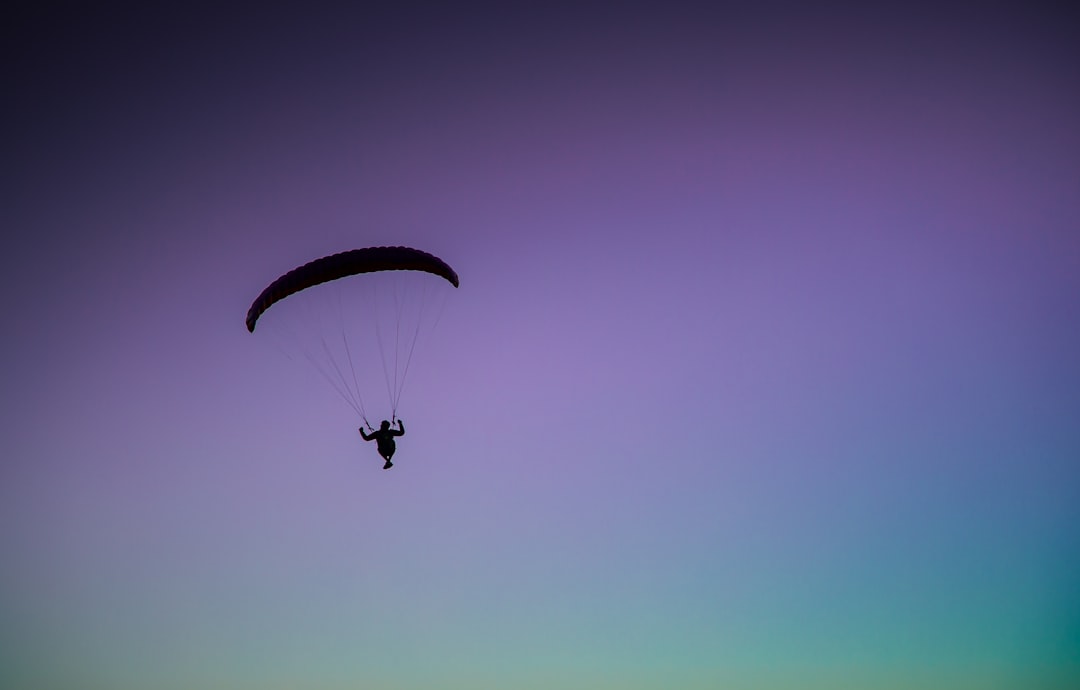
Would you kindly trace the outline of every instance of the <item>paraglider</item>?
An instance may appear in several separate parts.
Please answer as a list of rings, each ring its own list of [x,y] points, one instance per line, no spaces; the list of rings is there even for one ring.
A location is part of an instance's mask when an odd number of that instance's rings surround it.
[[[362,426],[359,430],[360,434],[365,441],[377,440],[377,449],[380,455],[384,458],[385,462],[383,469],[388,469],[392,467],[391,459],[396,450],[396,444],[394,437],[399,436],[403,436],[405,432],[402,420],[397,418],[398,430],[392,429],[389,421],[385,420],[382,421],[379,429],[370,434],[366,434]]]
[[[371,434],[359,429],[364,440],[376,440],[378,451],[385,461],[384,469],[390,469],[396,445],[393,437],[404,435],[404,427],[396,414],[417,345],[439,322],[447,294],[460,284],[456,272],[443,260],[424,251],[402,246],[383,246],[356,249],[320,258],[286,272],[263,289],[248,310],[245,322],[248,332],[255,333],[256,327],[290,359],[304,359],[355,412]],[[380,372],[386,391],[391,420],[397,421],[397,430],[384,420],[377,431],[369,424],[364,401],[377,389]]]

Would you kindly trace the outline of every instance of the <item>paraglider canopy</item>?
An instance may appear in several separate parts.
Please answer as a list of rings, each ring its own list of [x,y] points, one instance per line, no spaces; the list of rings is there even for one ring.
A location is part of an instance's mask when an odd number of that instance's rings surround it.
[[[251,304],[244,323],[252,334],[258,324],[263,337],[275,343],[287,358],[305,360],[368,425],[364,400],[382,378],[386,388],[391,420],[395,417],[417,342],[437,325],[446,295],[460,284],[456,272],[443,260],[424,251],[402,246],[385,246],[356,249],[320,258],[289,271],[269,284]]]
[[[251,305],[246,318],[246,327],[252,333],[260,316],[273,304],[297,292],[322,283],[356,274],[392,270],[410,270],[427,272],[444,278],[455,287],[459,287],[459,280],[455,271],[444,261],[429,253],[404,246],[359,248],[318,259],[292,270],[281,276],[264,289]]]

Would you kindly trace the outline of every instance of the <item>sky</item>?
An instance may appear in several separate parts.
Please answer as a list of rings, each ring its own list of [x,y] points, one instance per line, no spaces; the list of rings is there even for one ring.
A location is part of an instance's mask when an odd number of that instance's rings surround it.
[[[18,689],[511,689],[821,688],[1060,689],[1080,687],[1080,103],[1075,16],[1034,2],[961,5],[762,3],[362,4],[347,12],[277,5],[255,12],[185,5],[171,10],[21,3],[4,31],[0,307],[6,314],[0,372],[0,687]],[[408,426],[390,471],[357,433],[358,417],[320,378],[243,326],[249,304],[279,274],[322,255],[372,245],[410,245],[443,257],[462,278],[412,365],[398,411]]]

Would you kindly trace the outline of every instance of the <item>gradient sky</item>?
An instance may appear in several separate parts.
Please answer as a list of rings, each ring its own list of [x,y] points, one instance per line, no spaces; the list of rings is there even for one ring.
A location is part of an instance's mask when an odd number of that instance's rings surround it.
[[[669,2],[650,5],[489,7],[394,4],[393,9],[232,11],[27,8],[5,24],[1,307],[6,315],[0,367],[0,680],[2,688],[286,690],[794,688],[1062,689],[1080,687],[1080,65],[1074,17],[1029,3],[981,4],[973,11],[868,3],[853,11],[774,2],[704,10]],[[390,472],[357,436],[355,414],[327,386],[243,328],[248,304],[271,279],[297,264],[335,251],[378,244],[414,245],[447,259],[463,281],[413,370],[400,412],[410,427]]]

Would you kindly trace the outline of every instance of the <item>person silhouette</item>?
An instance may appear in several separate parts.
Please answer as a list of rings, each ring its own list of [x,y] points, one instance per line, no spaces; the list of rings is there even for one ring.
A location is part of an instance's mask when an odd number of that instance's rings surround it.
[[[359,430],[362,437],[365,441],[376,440],[378,453],[386,460],[383,469],[389,469],[393,465],[391,459],[395,452],[396,448],[394,437],[404,435],[404,427],[401,420],[397,419],[398,430],[392,429],[389,421],[383,420],[378,430],[374,430],[371,434],[367,434],[362,427]]]

